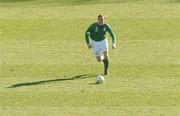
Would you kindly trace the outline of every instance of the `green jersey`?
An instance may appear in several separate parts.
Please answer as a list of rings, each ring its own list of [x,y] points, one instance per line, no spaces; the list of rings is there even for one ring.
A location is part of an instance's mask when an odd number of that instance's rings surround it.
[[[87,45],[89,42],[89,35],[91,39],[95,41],[101,41],[106,38],[106,32],[110,32],[109,33],[112,38],[112,43],[116,43],[116,37],[112,31],[111,27],[107,24],[106,23],[103,25],[101,26],[97,24],[99,23],[92,23],[94,24],[90,25],[85,34],[85,38]]]

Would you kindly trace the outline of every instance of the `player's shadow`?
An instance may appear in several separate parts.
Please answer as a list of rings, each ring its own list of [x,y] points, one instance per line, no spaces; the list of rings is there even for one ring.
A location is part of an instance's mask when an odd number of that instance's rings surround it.
[[[164,2],[171,3],[180,3],[180,0],[168,0]]]
[[[15,88],[20,87],[31,86],[35,85],[48,84],[55,82],[59,82],[66,81],[76,80],[90,78],[97,76],[98,75],[88,74],[86,75],[78,75],[71,77],[56,79],[48,80],[44,80],[40,81],[32,82],[19,83],[12,85],[9,87],[6,88]]]
[[[24,2],[30,2],[35,0],[0,0],[0,3],[11,3]]]

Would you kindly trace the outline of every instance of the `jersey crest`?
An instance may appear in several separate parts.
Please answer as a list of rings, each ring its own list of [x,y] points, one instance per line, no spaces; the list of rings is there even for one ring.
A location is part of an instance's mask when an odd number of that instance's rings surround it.
[[[87,35],[90,35],[92,33],[88,32],[87,31]]]

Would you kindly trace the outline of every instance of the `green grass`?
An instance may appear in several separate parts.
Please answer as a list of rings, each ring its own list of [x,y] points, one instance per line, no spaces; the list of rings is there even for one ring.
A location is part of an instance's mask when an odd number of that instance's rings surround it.
[[[40,0],[0,0],[0,115],[5,116],[57,116],[61,115],[66,116],[81,116],[105,116],[180,116],[180,4],[179,0],[104,0],[103,2],[100,0]],[[86,29],[91,23],[95,22],[97,14],[104,14],[107,22],[111,25],[117,37],[118,41],[116,50],[110,50],[110,68],[111,76],[105,80],[105,84],[95,84],[95,75],[102,74],[102,64],[97,63],[91,50],[87,49],[84,39],[84,33]],[[108,36],[110,42],[110,37]]]

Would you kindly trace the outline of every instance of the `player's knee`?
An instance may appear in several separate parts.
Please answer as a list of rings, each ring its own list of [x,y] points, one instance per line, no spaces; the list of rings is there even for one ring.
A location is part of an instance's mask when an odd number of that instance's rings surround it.
[[[105,56],[104,54],[104,59],[108,60],[109,58],[107,54]]]
[[[98,62],[101,62],[101,59],[97,59]]]
[[[101,57],[97,57],[97,61],[100,62],[101,62]]]
[[[109,60],[108,59],[108,51],[105,51],[103,52],[104,58],[105,59]]]

